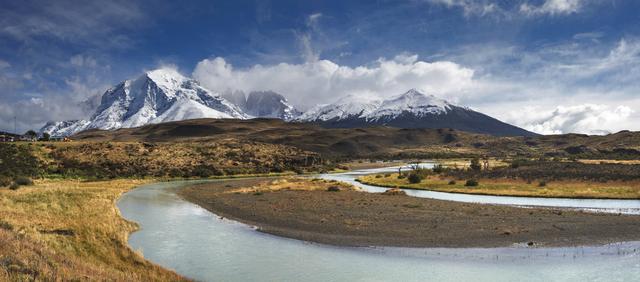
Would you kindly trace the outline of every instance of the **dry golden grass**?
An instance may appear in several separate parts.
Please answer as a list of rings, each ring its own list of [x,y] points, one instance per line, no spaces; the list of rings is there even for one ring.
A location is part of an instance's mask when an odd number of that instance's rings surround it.
[[[437,160],[438,163],[447,167],[458,168],[469,168],[471,159],[443,159],[441,160]],[[499,160],[490,157],[489,162],[489,167],[493,168],[498,167],[504,167],[509,165],[509,163]],[[482,159],[481,161],[480,159],[481,164],[483,163]]]
[[[71,180],[38,180],[35,186],[23,187],[16,191],[0,188],[0,281],[52,281],[87,280],[130,281],[179,281],[185,279],[174,273],[146,261],[138,254],[129,249],[127,243],[127,235],[136,229],[136,225],[121,218],[115,204],[116,199],[124,192],[150,180],[119,180],[95,182],[83,182]]]
[[[402,179],[397,178],[398,174],[394,173],[387,176],[383,175],[376,177],[376,175],[371,175],[360,177],[359,181],[366,184],[387,187],[394,187],[445,192],[490,195],[519,196],[532,197],[588,198],[633,199],[640,199],[640,183],[636,182],[609,182],[605,183],[576,181],[563,181],[547,182],[545,186],[540,186],[539,182],[526,183],[526,181],[505,179],[479,179],[479,185],[471,187],[465,186],[465,180],[457,180],[449,178],[442,178],[438,176],[432,176],[423,180],[419,183],[413,184],[409,183],[406,178]],[[452,186],[448,183],[452,180],[457,181]]]
[[[257,193],[274,192],[283,190],[302,191],[314,191],[319,190],[326,191],[329,187],[334,186],[346,190],[357,190],[356,187],[342,182],[318,179],[314,179],[310,180],[306,178],[288,177],[290,178],[280,178],[272,181],[260,183],[260,184],[250,187],[245,187],[227,191],[224,193],[239,193],[250,194]]]
[[[582,159],[577,161],[587,164],[600,164],[604,163],[609,164],[622,164],[633,165],[640,164],[640,160],[594,160],[586,159]]]

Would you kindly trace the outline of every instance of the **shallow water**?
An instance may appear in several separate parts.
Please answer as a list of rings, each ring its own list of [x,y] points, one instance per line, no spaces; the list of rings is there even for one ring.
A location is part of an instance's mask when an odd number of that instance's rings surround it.
[[[547,207],[555,207],[572,208],[591,211],[628,214],[640,214],[640,200],[591,199],[574,199],[552,198],[518,197],[478,195],[439,192],[422,190],[402,189],[410,196],[445,200],[474,203],[509,205],[520,206]],[[337,174],[324,174],[320,176],[321,178],[346,182],[359,187],[368,192],[382,192],[389,189],[360,183],[354,180],[360,176],[373,173],[392,172],[397,172],[398,167],[391,167],[389,168],[384,168],[361,170]],[[433,163],[422,163],[421,166],[429,168],[433,166]],[[402,170],[409,170],[405,166]]]
[[[125,194],[117,203],[123,216],[140,224],[141,230],[130,235],[129,244],[133,249],[142,251],[146,258],[190,278],[205,281],[636,281],[640,274],[640,242],[631,242],[598,247],[558,248],[529,248],[517,246],[510,248],[463,249],[353,248],[334,247],[278,237],[258,232],[246,225],[222,219],[199,207],[181,199],[174,193],[177,188],[194,183],[182,181],[146,185]]]

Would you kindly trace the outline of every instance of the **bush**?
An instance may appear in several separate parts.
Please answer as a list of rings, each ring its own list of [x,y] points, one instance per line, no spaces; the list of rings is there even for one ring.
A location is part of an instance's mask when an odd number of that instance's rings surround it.
[[[476,180],[474,179],[470,179],[466,181],[465,186],[478,186],[479,184],[480,183]]]
[[[432,169],[433,172],[436,173],[440,173],[444,172],[445,169],[444,168],[441,164],[436,164]]]
[[[545,187],[547,185],[546,181],[540,181],[538,185],[540,187]]]
[[[385,173],[384,176],[386,178],[390,177],[392,175],[389,173]]]
[[[400,179],[404,179],[405,177],[405,175],[403,174],[399,174],[397,178]]]
[[[327,191],[332,192],[339,192],[341,190],[340,187],[336,186],[331,186],[327,188]]]
[[[15,184],[25,186],[30,186],[34,184],[32,180],[30,178],[24,177],[19,177],[15,179]]]
[[[378,174],[374,177],[377,178],[382,178],[382,175]]]
[[[10,178],[6,178],[0,177],[0,187],[4,187],[9,186],[13,183],[12,182]]]
[[[456,183],[456,181],[454,180],[452,180],[448,182],[448,185],[455,185]]]
[[[408,178],[409,183],[416,184],[421,182],[423,178],[419,175],[415,173],[413,173],[409,175]]]
[[[19,189],[20,187],[21,186],[16,183],[13,183],[10,187],[9,185],[9,189],[14,190],[14,191]]]
[[[482,168],[479,158],[473,158],[470,162],[470,168],[475,171],[480,171]]]

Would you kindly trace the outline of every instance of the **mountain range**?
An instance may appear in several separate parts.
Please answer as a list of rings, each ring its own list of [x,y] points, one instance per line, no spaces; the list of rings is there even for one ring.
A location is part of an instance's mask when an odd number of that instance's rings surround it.
[[[469,132],[487,134],[498,136],[535,136],[536,134],[523,129],[500,121],[487,115],[480,113],[469,108],[456,105],[432,95],[426,95],[415,89],[411,89],[405,93],[383,100],[372,99],[364,100],[356,96],[347,96],[332,104],[316,107],[303,114],[297,121],[318,123],[326,127],[349,128],[358,128],[372,126],[386,126],[404,128],[451,128]]]
[[[203,87],[198,81],[184,76],[169,67],[147,72],[137,78],[123,81],[104,93],[96,110],[88,120],[54,121],[48,123],[39,131],[48,133],[54,136],[69,136],[88,129],[97,129],[110,130],[136,127],[152,124],[200,118],[230,119],[275,118],[291,122],[307,122],[316,123],[326,127],[347,128],[378,126],[386,126],[404,128],[451,128],[465,131],[502,136],[530,136],[535,134],[503,122],[465,107],[458,106],[431,95],[424,94],[414,89],[385,100],[350,96],[342,98],[331,104],[317,106],[303,113],[295,109],[284,96],[272,91],[254,91],[246,95],[241,91],[230,91],[219,93]]]

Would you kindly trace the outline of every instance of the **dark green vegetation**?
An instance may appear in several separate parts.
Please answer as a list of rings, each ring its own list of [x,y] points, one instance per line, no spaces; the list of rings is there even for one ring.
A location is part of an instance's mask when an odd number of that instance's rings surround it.
[[[30,145],[26,144],[20,144],[0,143],[0,187],[5,186],[9,186],[15,190],[21,185],[31,185],[32,183],[30,177],[37,177],[42,175],[43,171],[42,165],[34,155]]]

